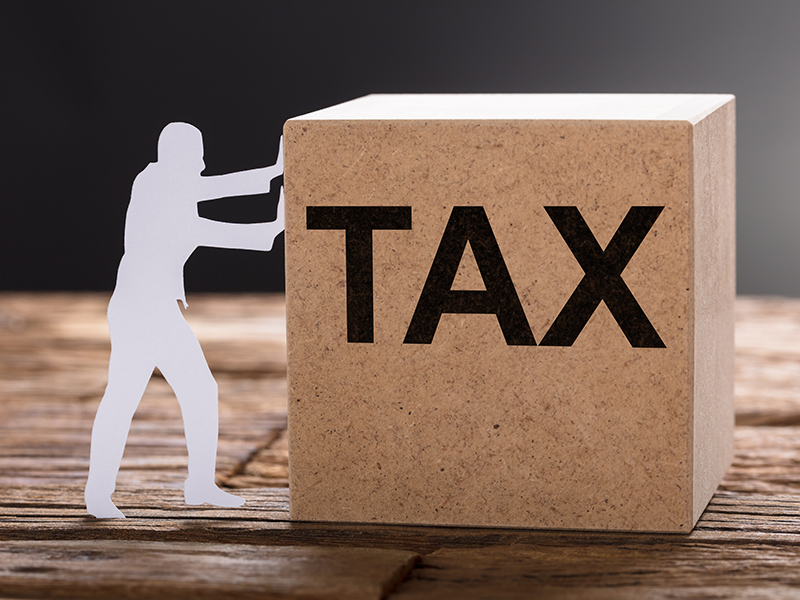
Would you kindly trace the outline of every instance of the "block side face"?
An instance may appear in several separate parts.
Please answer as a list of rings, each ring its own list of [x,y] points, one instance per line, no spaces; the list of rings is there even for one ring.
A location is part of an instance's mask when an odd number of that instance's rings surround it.
[[[730,465],[733,455],[734,408],[734,311],[735,289],[735,106],[732,100],[694,126],[694,209],[695,249],[694,271],[695,287],[694,315],[695,343],[694,421],[694,499],[693,520],[697,521]]]
[[[670,123],[362,122],[296,120],[287,124],[285,141],[286,195],[287,327],[289,360],[290,480],[293,519],[458,525],[632,530],[689,531],[692,499],[685,483],[691,472],[689,309],[689,148],[686,125]],[[601,248],[606,248],[631,206],[665,206],[620,275],[667,348],[633,348],[605,303],[601,301],[572,345],[563,347],[507,345],[495,314],[443,313],[430,344],[403,344],[446,226],[455,206],[483,207],[534,338],[539,344],[585,274],[544,207],[576,206]],[[307,206],[412,207],[412,228],[372,231],[374,342],[347,342],[345,231],[307,228]],[[482,278],[475,263],[465,257],[452,288],[481,290]]]

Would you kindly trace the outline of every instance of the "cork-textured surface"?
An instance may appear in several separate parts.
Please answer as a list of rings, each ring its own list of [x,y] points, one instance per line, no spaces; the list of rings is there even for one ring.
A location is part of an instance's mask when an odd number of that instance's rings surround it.
[[[298,120],[290,120],[285,127],[287,222],[287,329],[288,343],[291,512],[294,519],[428,524],[634,530],[688,531],[694,523],[694,429],[698,418],[718,418],[724,410],[698,413],[692,404],[696,378],[693,318],[695,228],[692,202],[694,126],[688,121],[396,120]],[[577,207],[600,247],[605,248],[632,206],[664,206],[621,276],[666,347],[634,348],[603,301],[571,346],[507,345],[495,314],[442,314],[431,343],[403,343],[453,207],[483,207],[535,341],[539,344],[585,274],[545,207]],[[348,342],[345,231],[307,228],[307,206],[411,206],[411,228],[373,231],[374,342]],[[483,290],[482,278],[468,246],[451,289]]]

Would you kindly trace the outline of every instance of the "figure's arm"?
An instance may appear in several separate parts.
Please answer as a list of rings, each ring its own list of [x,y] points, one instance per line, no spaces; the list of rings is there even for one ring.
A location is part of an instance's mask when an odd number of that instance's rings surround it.
[[[251,195],[270,192],[271,180],[283,174],[283,140],[281,136],[276,164],[267,167],[215,176],[204,177],[200,178],[198,201],[208,200],[227,197]]]
[[[239,224],[218,222],[203,218],[199,218],[199,236],[198,245],[211,247],[268,251],[272,249],[275,239],[284,229],[285,224],[284,209],[284,195],[283,188],[281,188],[276,220],[271,222],[251,224]]]

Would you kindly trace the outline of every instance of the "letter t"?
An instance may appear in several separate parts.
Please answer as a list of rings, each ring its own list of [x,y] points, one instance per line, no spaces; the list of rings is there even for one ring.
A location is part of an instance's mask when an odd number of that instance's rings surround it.
[[[307,206],[307,230],[345,230],[345,240],[347,327],[347,341],[351,343],[372,343],[374,339],[373,284],[373,230],[411,230],[411,206]]]

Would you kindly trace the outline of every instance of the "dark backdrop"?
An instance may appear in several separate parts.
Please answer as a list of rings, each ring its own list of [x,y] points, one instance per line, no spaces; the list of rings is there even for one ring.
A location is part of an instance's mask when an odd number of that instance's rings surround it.
[[[111,290],[122,249],[124,214],[133,178],[155,155],[157,134],[167,121],[193,122],[205,133],[207,175],[265,165],[273,161],[282,124],[287,118],[372,92],[718,92],[737,94],[739,119],[738,258],[740,292],[800,295],[796,258],[800,256],[800,240],[795,234],[800,215],[800,2],[732,1],[494,1],[317,2],[287,0],[283,3],[234,1],[114,2],[7,2],[2,5],[0,32],[3,119],[0,236],[0,290]],[[283,251],[268,253],[199,249],[186,269],[187,291],[281,289]],[[275,198],[256,197],[203,208],[212,216],[242,220],[272,219]]]

